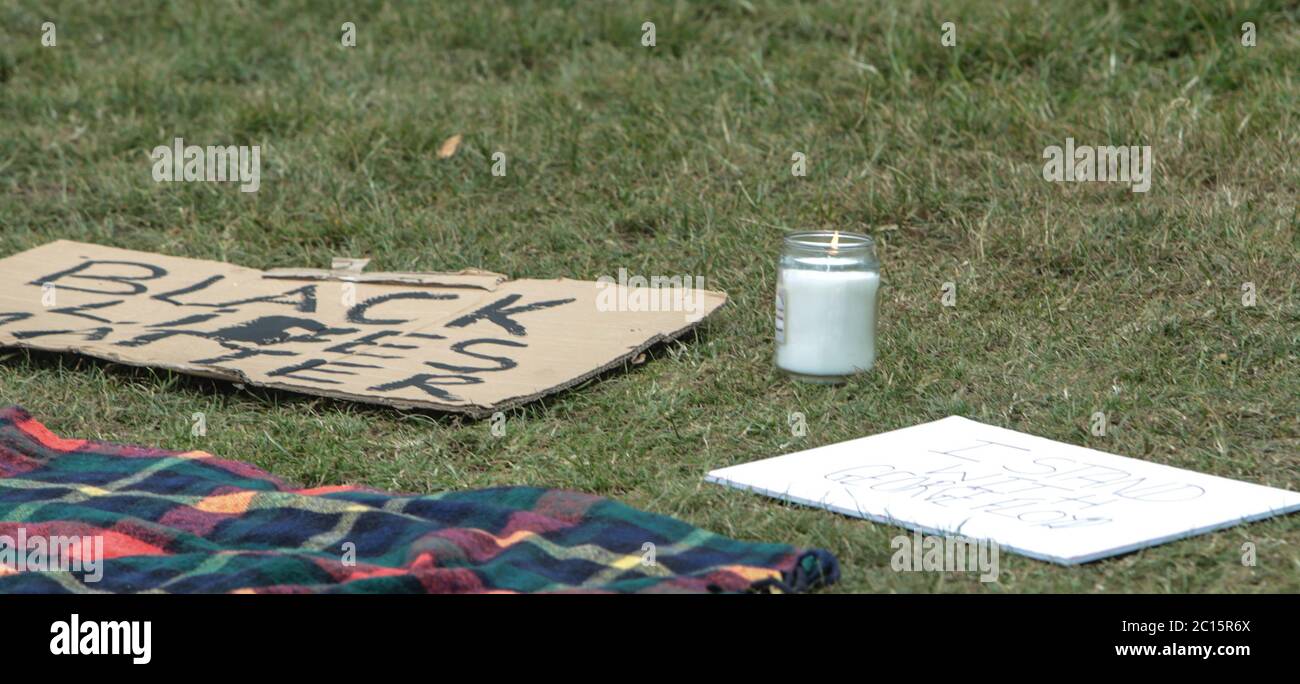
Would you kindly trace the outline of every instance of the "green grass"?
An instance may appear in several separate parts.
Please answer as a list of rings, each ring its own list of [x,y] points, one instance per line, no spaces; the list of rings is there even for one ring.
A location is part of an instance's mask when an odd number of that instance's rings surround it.
[[[485,268],[519,277],[595,277],[611,273],[700,274],[732,300],[698,335],[658,349],[647,362],[511,413],[505,438],[492,438],[488,423],[267,392],[66,356],[0,350],[0,401],[25,405],[61,434],[212,451],[308,484],[349,482],[416,492],[514,483],[564,487],[605,495],[736,537],[826,547],[839,555],[846,573],[838,591],[1300,592],[1300,515],[1253,524],[1070,569],[1003,554],[1001,583],[982,586],[972,574],[892,573],[889,541],[900,529],[787,505],[701,482],[707,470],[958,414],[1038,435],[1189,469],[1300,491],[1300,226],[1296,153],[1300,146],[1300,11],[1294,2],[1088,2],[826,3],[751,2],[303,2],[68,2],[0,3],[0,257],[61,238],[265,267],[325,265],[332,255],[373,256],[372,270]],[[877,236],[885,282],[878,368],[842,388],[791,384],[771,367],[773,271],[783,232],[816,228],[862,230]],[[1041,179],[1042,149],[1069,136],[1084,144],[1152,144],[1156,166],[1151,192],[1138,195],[1117,184],[1056,184]],[[153,183],[148,151],[178,135],[195,144],[262,144],[262,191],[244,195],[233,184]],[[438,144],[456,132],[466,136],[455,158],[436,159]],[[1105,438],[1089,433],[1089,416],[1101,409],[1113,423]],[[40,47],[40,23],[57,22],[58,47]],[[957,23],[957,48],[939,46],[941,22]],[[339,45],[341,22],[358,24],[357,48]],[[808,436],[791,437],[789,412],[807,414]],[[208,413],[208,437],[190,436],[190,415]],[[808,177],[791,177],[792,152],[808,154]],[[508,177],[489,174],[495,150],[509,155]],[[642,48],[640,25],[656,21],[658,46]],[[1249,280],[1259,291],[1255,308],[1242,307],[1240,286]],[[958,284],[957,307],[940,306],[943,282]],[[1258,46],[1241,47],[1239,26],[1257,24]],[[1241,545],[1257,544],[1258,566],[1241,566]]]

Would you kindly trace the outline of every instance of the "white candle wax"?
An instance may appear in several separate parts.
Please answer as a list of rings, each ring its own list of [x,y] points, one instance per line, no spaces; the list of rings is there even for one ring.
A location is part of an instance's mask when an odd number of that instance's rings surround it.
[[[870,369],[875,359],[876,299],[881,279],[877,271],[824,271],[782,268],[779,275],[777,302],[777,366],[789,372],[807,376],[842,376]]]

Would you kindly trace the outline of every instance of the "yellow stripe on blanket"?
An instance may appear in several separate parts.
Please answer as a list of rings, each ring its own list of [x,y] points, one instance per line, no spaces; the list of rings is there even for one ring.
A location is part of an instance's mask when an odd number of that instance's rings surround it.
[[[643,563],[644,557],[642,554],[629,554],[608,562],[608,566],[622,570],[626,570],[637,566]]]
[[[205,512],[238,515],[247,511],[256,491],[245,491],[235,493],[205,497],[194,505],[195,509]]]
[[[718,570],[733,573],[751,582],[755,582],[767,579],[781,579],[782,574],[779,570],[752,566],[738,565],[719,566]]]
[[[515,544],[526,539],[537,536],[537,533],[529,530],[518,530],[511,534],[503,537],[487,534],[501,549]]]

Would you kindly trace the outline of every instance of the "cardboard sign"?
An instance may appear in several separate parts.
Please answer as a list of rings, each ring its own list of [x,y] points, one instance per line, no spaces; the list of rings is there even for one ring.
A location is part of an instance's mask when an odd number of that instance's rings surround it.
[[[726,302],[723,293],[684,289],[665,296],[632,297],[632,301],[656,306],[617,307],[620,284],[571,280],[512,280],[489,272],[362,274],[363,261],[346,261],[334,270],[280,270],[268,273],[224,263],[173,257],[61,240],[0,260],[0,345],[74,352],[131,365],[152,366],[271,388],[400,407],[433,409],[482,415],[551,394],[611,368],[656,343],[681,335]],[[663,298],[677,306],[657,306]]]
[[[995,541],[1002,547],[1033,558],[1069,565],[1091,561],[1249,521],[1300,510],[1300,494],[1123,457],[950,416],[942,420],[784,456],[712,471],[706,480],[810,506],[932,533]]]

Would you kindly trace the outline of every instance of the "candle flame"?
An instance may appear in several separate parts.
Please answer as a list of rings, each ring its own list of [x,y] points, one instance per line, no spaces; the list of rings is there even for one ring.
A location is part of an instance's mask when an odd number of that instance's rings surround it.
[[[838,251],[839,233],[837,229],[833,234],[832,239],[830,243],[830,255],[835,255]]]

